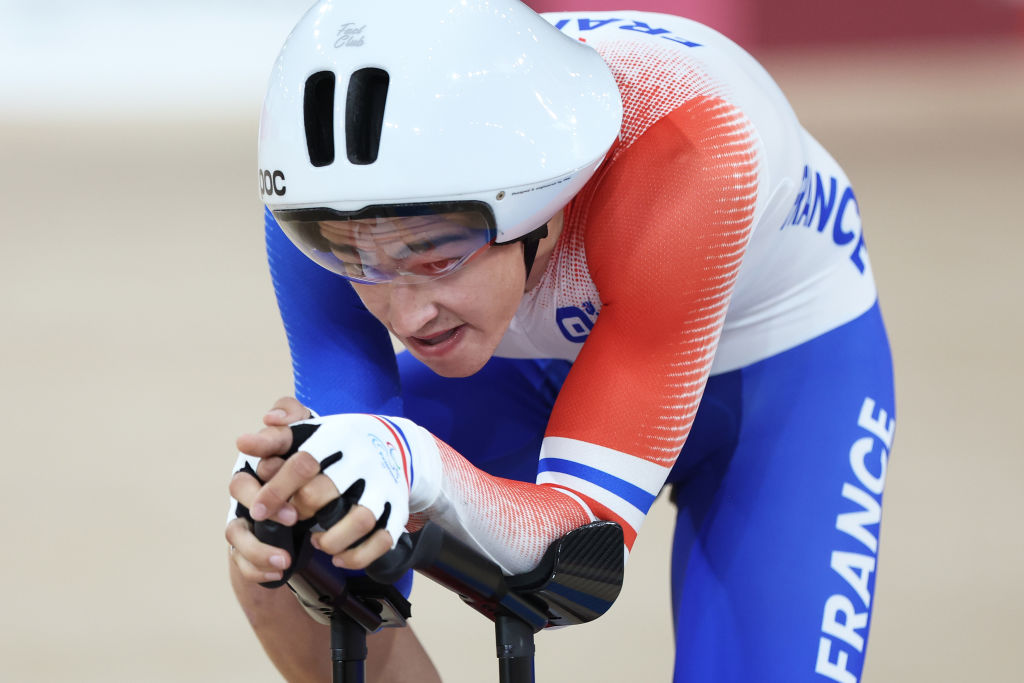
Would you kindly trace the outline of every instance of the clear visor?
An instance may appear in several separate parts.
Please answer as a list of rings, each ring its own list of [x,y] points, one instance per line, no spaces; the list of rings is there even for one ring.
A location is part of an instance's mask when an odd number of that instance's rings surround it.
[[[481,202],[462,202],[369,207],[357,212],[342,212],[329,209],[302,209],[273,211],[275,218],[292,241],[309,257],[322,266],[354,282],[372,284],[388,282],[398,279],[411,282],[435,280],[456,271],[495,240],[497,233],[490,208]]]

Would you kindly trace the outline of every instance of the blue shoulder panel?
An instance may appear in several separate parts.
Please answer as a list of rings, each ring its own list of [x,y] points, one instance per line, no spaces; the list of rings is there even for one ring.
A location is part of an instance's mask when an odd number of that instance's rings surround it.
[[[402,416],[397,364],[387,331],[364,307],[347,281],[317,265],[298,250],[282,231],[270,211],[265,209],[266,246],[270,271],[292,358],[296,398],[322,415],[349,412],[365,412]]]

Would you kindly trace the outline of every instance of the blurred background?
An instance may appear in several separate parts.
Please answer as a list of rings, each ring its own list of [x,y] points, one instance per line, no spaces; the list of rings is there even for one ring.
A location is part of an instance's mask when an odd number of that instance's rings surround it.
[[[0,567],[0,681],[278,681],[228,588],[222,532],[235,435],[258,427],[261,412],[292,387],[287,353],[263,257],[261,209],[255,183],[256,129],[264,85],[277,49],[309,0],[179,0],[175,3],[0,0],[0,244],[0,410],[6,446],[0,511],[5,549]],[[888,476],[866,681],[1020,681],[1017,648],[1024,616],[1019,500],[1024,464],[1017,425],[1022,379],[1024,221],[1014,201],[1024,190],[1024,7],[1019,0],[862,0],[844,4],[772,0],[679,0],[675,2],[536,2],[537,9],[652,9],[701,19],[747,46],[777,78],[804,123],[844,165],[857,191],[896,361],[899,424]],[[631,559],[623,596],[609,614],[594,624],[538,637],[540,680],[669,680],[672,634],[666,604],[672,507],[658,500]],[[414,624],[448,681],[474,683],[495,678],[490,624],[426,580],[413,593]]]

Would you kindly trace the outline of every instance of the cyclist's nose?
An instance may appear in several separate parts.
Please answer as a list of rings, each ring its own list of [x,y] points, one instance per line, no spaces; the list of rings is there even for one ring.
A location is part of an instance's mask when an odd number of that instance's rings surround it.
[[[389,289],[389,316],[392,329],[398,336],[405,337],[415,336],[419,332],[427,328],[430,322],[436,318],[439,312],[439,308],[432,294],[433,289],[429,283],[402,283],[399,278],[388,285]]]

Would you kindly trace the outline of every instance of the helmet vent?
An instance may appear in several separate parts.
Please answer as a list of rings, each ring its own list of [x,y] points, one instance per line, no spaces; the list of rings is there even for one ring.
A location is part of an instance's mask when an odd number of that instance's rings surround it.
[[[304,118],[307,147],[311,164],[315,167],[323,167],[333,163],[335,156],[334,131],[334,120],[335,74],[330,71],[323,71],[312,74],[306,81],[304,93]]]
[[[374,163],[378,157],[385,105],[389,83],[389,74],[382,69],[369,67],[354,72],[349,80],[346,105],[346,143],[348,160],[354,164],[365,165]]]

